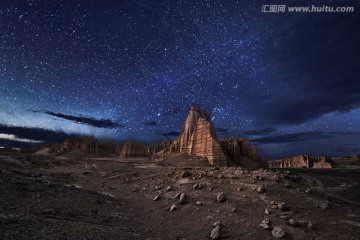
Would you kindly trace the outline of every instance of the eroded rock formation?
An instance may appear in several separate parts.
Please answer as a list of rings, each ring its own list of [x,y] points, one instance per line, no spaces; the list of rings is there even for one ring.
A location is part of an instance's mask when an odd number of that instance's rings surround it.
[[[128,141],[123,145],[120,153],[120,157],[126,158],[131,157],[146,157],[150,155],[147,148],[143,143],[136,141]]]
[[[95,138],[86,136],[87,137],[73,138],[69,138],[64,141],[64,143],[60,144],[61,145],[56,144],[50,149],[51,153],[52,151],[57,154],[61,154],[77,149],[85,153],[96,153],[97,151],[97,142]]]
[[[185,123],[182,131],[179,137],[172,143],[170,147],[171,151],[176,152],[185,152],[191,155],[206,157],[210,164],[215,165],[227,165],[227,158],[222,150],[221,146],[217,138],[215,130],[211,122],[210,114],[196,106],[192,106],[190,110]]]
[[[147,146],[147,150],[150,156],[158,152],[163,151],[165,152],[170,150],[171,142],[167,140],[164,140],[163,142],[151,144]]]
[[[96,151],[97,155],[102,155],[100,156],[115,154],[115,155],[119,155],[121,152],[123,145],[124,144],[120,144],[112,142],[100,142],[97,144],[97,148]]]
[[[256,147],[252,144],[245,138],[229,138],[221,140],[221,147],[224,152],[228,157],[229,162],[235,165],[251,169],[255,169],[266,166],[266,164],[256,151]]]
[[[290,157],[282,159],[270,161],[269,160],[268,164],[270,168],[332,168],[332,162],[330,158],[323,156],[314,156],[304,155],[300,155],[298,156]]]

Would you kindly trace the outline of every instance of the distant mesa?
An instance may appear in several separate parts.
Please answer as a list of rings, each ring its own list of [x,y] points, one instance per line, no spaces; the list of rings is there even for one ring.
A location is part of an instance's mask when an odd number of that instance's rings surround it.
[[[106,142],[98,142],[94,137],[88,136],[77,138],[70,138],[66,139],[63,143],[59,144],[48,144],[40,145],[33,151],[38,154],[48,154],[62,155],[78,153],[87,154],[94,154],[98,156],[103,156],[127,158],[136,157],[148,157],[159,151],[166,149],[169,149],[170,143],[169,141],[164,141],[158,144],[152,144],[146,147],[143,143],[136,141],[128,141],[124,143]]]
[[[277,160],[268,161],[268,164],[270,168],[331,168],[333,167],[333,163],[331,159],[331,158],[323,156],[298,155],[300,156],[298,156],[290,157]]]

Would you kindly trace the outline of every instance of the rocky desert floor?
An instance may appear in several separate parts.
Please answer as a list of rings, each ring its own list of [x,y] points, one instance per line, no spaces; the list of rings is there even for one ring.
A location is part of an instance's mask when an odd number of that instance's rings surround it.
[[[142,158],[121,159],[114,157],[104,158],[80,155],[57,156],[24,154],[1,154],[0,159],[0,239],[169,239],[274,239],[282,237],[282,239],[360,239],[360,206],[359,199],[360,169],[303,170],[285,171],[267,169],[252,171],[234,167],[216,167],[206,166],[206,161],[181,155],[158,159]]]

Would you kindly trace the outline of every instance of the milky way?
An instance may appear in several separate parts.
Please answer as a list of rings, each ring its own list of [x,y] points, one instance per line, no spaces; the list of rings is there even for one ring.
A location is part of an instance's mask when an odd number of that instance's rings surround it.
[[[25,1],[3,0],[0,6],[0,144],[18,146],[40,141],[60,141],[67,136],[92,135],[99,139],[121,141],[136,139],[148,143],[176,137],[180,131],[189,107],[195,103],[210,111],[219,137],[238,136],[250,138],[257,146],[263,156],[270,158],[304,153],[334,155],[348,155],[360,152],[360,90],[359,69],[360,37],[359,16],[360,4],[355,1],[317,1],[315,5],[352,6],[356,9],[354,13],[261,13],[262,6],[269,1],[126,1]],[[310,6],[315,3],[303,1],[291,1],[291,6]]]

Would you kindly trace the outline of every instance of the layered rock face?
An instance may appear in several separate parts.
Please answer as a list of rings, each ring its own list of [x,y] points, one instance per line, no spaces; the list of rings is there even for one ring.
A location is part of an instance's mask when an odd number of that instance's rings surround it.
[[[73,150],[79,150],[80,152],[101,155],[99,156],[115,155],[119,155],[122,148],[122,144],[119,144],[111,142],[97,142],[95,138],[91,137],[82,137],[78,138],[69,138],[65,140],[62,144],[49,144],[38,147],[33,151],[39,151],[45,148],[49,148],[49,153],[54,153],[59,155],[67,153]]]
[[[300,155],[298,156],[290,157],[282,159],[270,161],[269,160],[268,164],[270,168],[332,168],[332,163],[331,159],[324,156],[314,156],[304,155]]]
[[[256,151],[256,147],[252,144],[245,138],[227,138],[220,141],[223,152],[228,156],[230,162],[236,165],[247,168],[254,169],[267,166],[266,164]]]
[[[124,144],[119,144],[111,142],[102,142],[98,143],[96,151],[97,155],[109,155],[114,154],[119,155],[121,152],[123,145]]]
[[[97,151],[97,142],[94,138],[90,137],[83,137],[79,138],[69,138],[64,141],[64,143],[60,144],[53,144],[50,148],[50,152],[53,152],[57,154],[61,154],[77,149],[85,153],[96,153]]]
[[[163,142],[151,144],[147,146],[147,150],[150,155],[152,155],[158,152],[163,151],[165,152],[170,150],[171,142],[167,140],[164,140]]]
[[[126,158],[131,157],[146,157],[150,155],[147,148],[143,143],[135,141],[128,141],[123,145],[120,153],[120,157]]]
[[[185,123],[182,131],[179,137],[172,143],[170,147],[171,151],[176,152],[185,152],[191,155],[206,157],[210,164],[223,166],[227,165],[227,158],[222,150],[220,143],[218,141],[215,130],[211,122],[210,114],[204,111],[196,106],[192,106],[190,110]]]

